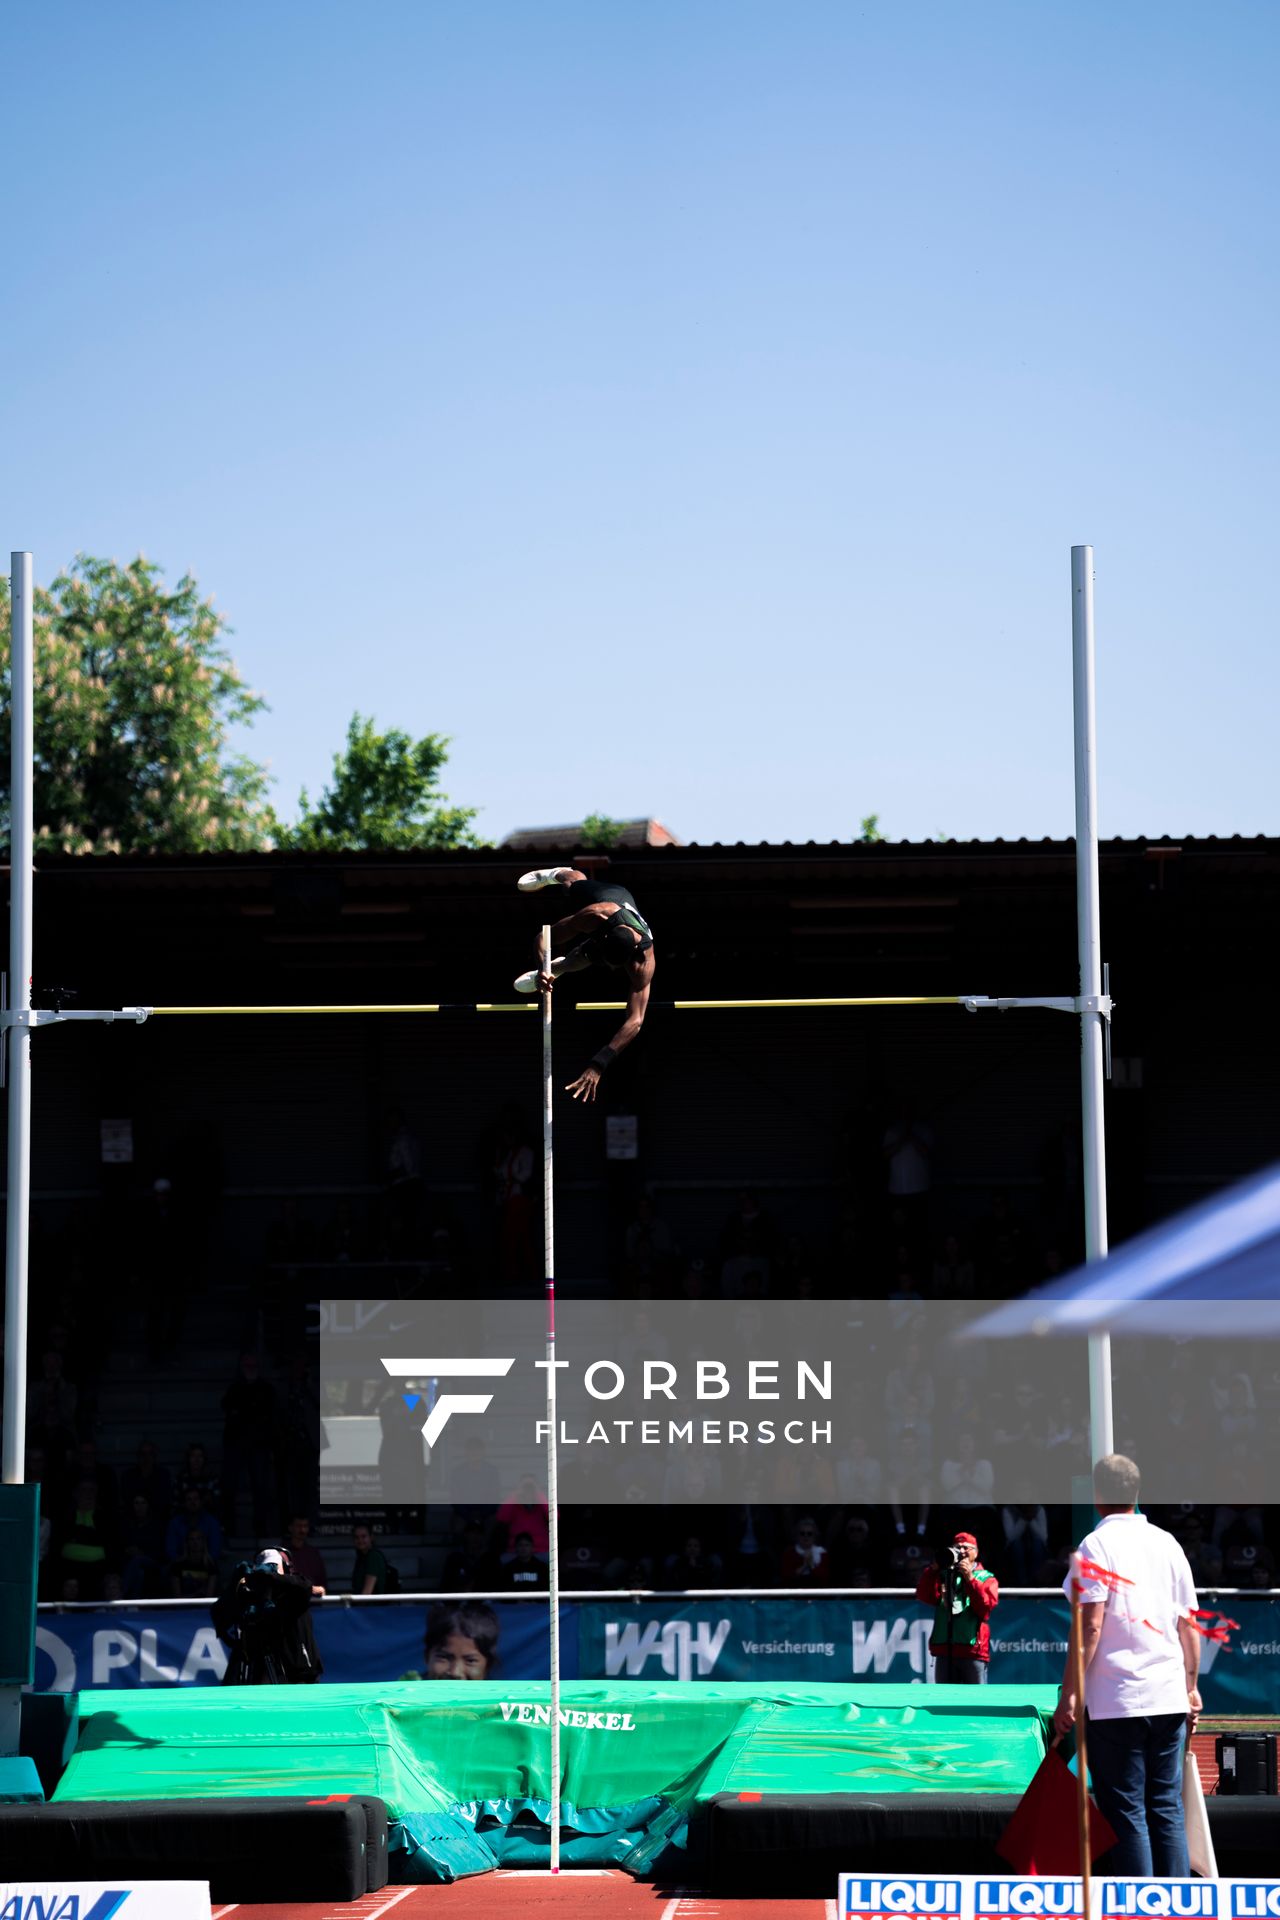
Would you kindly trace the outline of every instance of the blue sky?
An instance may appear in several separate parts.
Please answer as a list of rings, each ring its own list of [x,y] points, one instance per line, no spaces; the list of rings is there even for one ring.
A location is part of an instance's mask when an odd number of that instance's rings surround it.
[[[7,15],[0,544],[33,548],[42,580],[82,549],[192,570],[235,626],[235,656],[272,705],[248,738],[277,775],[281,810],[322,783],[351,711],[453,738],[448,787],[493,838],[519,823],[654,812],[686,839],[838,839],[876,808],[892,837],[1067,834],[1072,828],[1069,545],[1097,547],[1101,825],[1104,833],[1280,833],[1276,567],[1277,93],[1280,12],[1271,4],[795,0],[472,0],[195,6],[50,2]]]

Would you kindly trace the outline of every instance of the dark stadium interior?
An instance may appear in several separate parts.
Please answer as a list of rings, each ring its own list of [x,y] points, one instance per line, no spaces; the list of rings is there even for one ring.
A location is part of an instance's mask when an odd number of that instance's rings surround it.
[[[540,1278],[537,1019],[456,1011],[430,1015],[177,1019],[43,1031],[35,1039],[29,1469],[46,1493],[42,1600],[212,1591],[217,1562],[306,1518],[332,1590],[351,1590],[353,1520],[316,1506],[315,1301],[350,1294],[423,1298],[536,1289]],[[1081,1258],[1078,1023],[1057,1013],[918,1008],[672,1012],[664,999],[944,993],[1069,994],[1076,990],[1073,842],[628,847],[608,869],[633,890],[656,935],[658,1005],[591,1110],[562,1101],[557,1116],[559,1286],[584,1295],[896,1299],[980,1298],[1018,1294]],[[509,1001],[512,975],[529,964],[542,902],[515,893],[522,858],[502,849],[441,854],[40,860],[34,1004],[131,1005]],[[1280,1042],[1267,1006],[1280,841],[1106,841],[1101,850],[1102,923],[1116,1009],[1107,1119],[1111,1242],[1274,1159]],[[898,1435],[910,1433],[927,1496],[894,1513],[892,1460],[849,1502],[817,1483],[751,1531],[756,1550],[744,1569],[741,1517],[729,1510],[686,1517],[565,1510],[567,1585],[799,1584],[793,1536],[810,1515],[828,1548],[823,1584],[903,1584],[943,1523],[978,1516],[986,1559],[1014,1585],[1061,1579],[1071,1513],[1008,1514],[982,1501],[985,1457],[1001,1446],[1058,1447],[1086,1462],[1084,1405],[954,1404],[933,1379],[899,1390]],[[507,1585],[515,1542],[504,1487],[479,1478],[472,1510],[370,1515],[378,1550],[406,1590]],[[1212,1421],[1243,1447],[1274,1449],[1280,1382],[1256,1354],[1227,1347],[1211,1369],[1170,1389],[1170,1423],[1191,1436]],[[1173,1516],[1202,1585],[1275,1585],[1276,1514],[1223,1498]],[[609,1013],[573,1015],[570,1000],[618,996],[592,974],[557,987],[556,1074],[567,1082],[611,1032]],[[636,1158],[606,1157],[608,1115],[635,1117]],[[156,1448],[157,1477],[136,1473],[142,1443]],[[182,1473],[203,1495],[184,1505]]]

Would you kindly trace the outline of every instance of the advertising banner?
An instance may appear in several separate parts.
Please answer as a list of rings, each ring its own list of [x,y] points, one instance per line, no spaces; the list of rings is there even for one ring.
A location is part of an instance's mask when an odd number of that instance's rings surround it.
[[[115,1915],[121,1920],[207,1920],[210,1912],[209,1882],[148,1881],[113,1887],[100,1882],[66,1881],[60,1882],[0,1883],[0,1920],[112,1920]]]
[[[37,1622],[35,1690],[69,1692],[90,1688],[220,1684],[228,1659],[204,1609],[140,1607],[69,1612],[40,1609]],[[327,1682],[388,1681],[408,1676],[425,1677],[424,1632],[428,1608],[423,1602],[408,1600],[360,1606],[319,1606],[312,1610],[316,1638]],[[491,1678],[546,1679],[550,1673],[547,1606],[514,1601],[493,1603],[499,1633]],[[577,1625],[571,1605],[561,1608],[562,1676],[577,1677]]]
[[[928,1645],[931,1610],[906,1596],[727,1599],[564,1601],[561,1607],[562,1674],[565,1678],[741,1681],[770,1683],[859,1682],[926,1683],[932,1676]],[[42,1606],[37,1619],[35,1688],[42,1691],[74,1691],[86,1687],[218,1684],[227,1660],[205,1610],[139,1606],[69,1612]],[[384,1681],[424,1672],[425,1601],[408,1598],[401,1602],[317,1606],[312,1614],[328,1681]],[[1226,1647],[1209,1639],[1202,1646],[1201,1689],[1207,1714],[1275,1712],[1280,1701],[1280,1594],[1233,1595],[1223,1602],[1239,1625]],[[1067,1605],[1060,1597],[1004,1595],[992,1619],[990,1678],[1009,1686],[1056,1685],[1061,1679],[1067,1635]],[[546,1605],[533,1600],[493,1602],[499,1630],[493,1678],[545,1679],[550,1671]]]
[[[702,1679],[779,1682],[856,1681],[924,1682],[933,1677],[928,1642],[932,1611],[909,1597],[695,1599],[683,1601],[592,1602],[579,1605],[579,1671],[583,1677]],[[1209,1640],[1202,1647],[1201,1691],[1207,1713],[1275,1711],[1280,1697],[1280,1595],[1233,1595],[1224,1603],[1239,1623],[1228,1648]],[[1068,1603],[1061,1597],[1005,1595],[992,1616],[990,1679],[1007,1685],[1056,1685],[1061,1681],[1068,1628]]]
[[[838,1920],[1043,1920],[1050,1916],[1084,1916],[1083,1890],[1080,1878],[952,1875],[947,1877],[844,1874],[839,1878]],[[1096,1879],[1091,1884],[1090,1920],[1261,1920],[1280,1914],[1280,1880]]]

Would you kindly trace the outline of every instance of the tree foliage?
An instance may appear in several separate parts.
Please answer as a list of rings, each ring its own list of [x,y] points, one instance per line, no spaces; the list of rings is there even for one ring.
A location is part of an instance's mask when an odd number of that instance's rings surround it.
[[[861,819],[859,839],[862,843],[874,843],[882,841],[885,837],[880,828],[878,813],[872,813]]]
[[[167,592],[159,568],[140,557],[128,565],[82,556],[46,590],[37,589],[34,608],[34,791],[37,846],[77,852],[184,852],[258,847],[269,843],[276,824],[266,798],[266,768],[229,750],[229,728],[249,721],[266,703],[245,686],[223,643],[229,629],[189,575]],[[9,825],[10,685],[9,588],[0,581],[0,822],[7,842]]]
[[[345,749],[334,756],[332,779],[313,806],[305,790],[300,797],[298,823],[280,833],[283,843],[301,850],[380,848],[447,848],[481,844],[471,830],[478,809],[452,806],[438,788],[439,775],[447,759],[448,739],[434,733],[416,741],[403,731],[376,732],[373,718],[356,713],[349,724]]]
[[[623,823],[599,812],[593,812],[584,819],[578,835],[579,843],[585,848],[601,851],[607,851],[617,846],[624,830]]]

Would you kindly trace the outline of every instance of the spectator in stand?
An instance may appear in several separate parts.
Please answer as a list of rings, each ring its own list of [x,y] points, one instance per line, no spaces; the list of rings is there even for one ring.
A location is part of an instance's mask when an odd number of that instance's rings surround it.
[[[848,1450],[837,1463],[836,1480],[838,1498],[842,1505],[867,1508],[878,1506],[882,1499],[883,1473],[881,1462],[870,1454],[865,1435],[855,1434],[850,1441]]]
[[[747,1587],[767,1587],[773,1585],[779,1556],[777,1541],[778,1527],[776,1510],[767,1502],[763,1483],[757,1478],[746,1485],[748,1500],[730,1509],[727,1542],[730,1554],[731,1585]]]
[[[171,1563],[169,1570],[171,1595],[175,1598],[213,1597],[217,1590],[217,1564],[210,1551],[208,1540],[202,1528],[191,1528],[187,1533],[182,1554]]]
[[[167,1468],[160,1464],[157,1449],[151,1440],[145,1439],[139,1444],[135,1463],[126,1469],[122,1477],[121,1495],[127,1512],[139,1494],[146,1500],[151,1518],[162,1527],[173,1505],[173,1484]]]
[[[1087,1469],[1088,1457],[1086,1423],[1073,1395],[1065,1392],[1046,1413],[1042,1443],[1046,1456],[1056,1465],[1065,1460],[1071,1470],[1083,1471]]]
[[[668,1556],[664,1564],[664,1574],[667,1584],[672,1588],[695,1590],[720,1585],[723,1581],[723,1564],[718,1554],[704,1551],[703,1542],[699,1535],[691,1534],[685,1538],[681,1551]]]
[[[912,1340],[904,1349],[901,1362],[889,1372],[884,1389],[884,1403],[891,1443],[895,1446],[905,1432],[913,1431],[923,1450],[929,1452],[931,1437],[931,1418],[935,1404],[935,1385],[932,1373],[923,1363],[919,1344]]]
[[[367,1259],[368,1249],[367,1237],[361,1225],[357,1223],[350,1199],[343,1197],[336,1201],[333,1215],[322,1236],[321,1247],[323,1258],[333,1264],[359,1263]]]
[[[396,1107],[390,1115],[390,1140],[387,1165],[387,1233],[388,1251],[392,1258],[400,1258],[422,1250],[422,1225],[425,1188],[421,1142],[410,1126],[404,1110]]]
[[[286,1390],[279,1430],[278,1474],[280,1491],[285,1515],[310,1511],[318,1498],[318,1464],[320,1452],[320,1412],[319,1397],[307,1353],[298,1350],[289,1359]]]
[[[236,1531],[238,1494],[242,1480],[248,1480],[252,1504],[252,1528],[260,1535],[271,1530],[271,1510],[277,1425],[277,1400],[274,1388],[261,1377],[257,1354],[247,1350],[240,1355],[238,1374],[221,1399],[224,1413],[223,1460],[225,1515],[228,1532]]]
[[[1008,1196],[1004,1190],[997,1190],[992,1195],[989,1211],[979,1224],[975,1238],[976,1278],[983,1298],[1003,1299],[1013,1297],[1024,1290],[1028,1280],[1027,1257],[1023,1232],[1010,1207]]]
[[[519,1593],[543,1591],[550,1585],[547,1563],[535,1554],[532,1537],[526,1529],[516,1535],[513,1554],[504,1558],[498,1585]]]
[[[157,1596],[163,1568],[172,1557],[166,1553],[166,1532],[164,1521],[153,1512],[145,1493],[135,1493],[130,1501],[121,1542],[123,1597],[134,1599]]]
[[[940,1252],[933,1266],[932,1291],[935,1299],[947,1301],[964,1301],[974,1298],[975,1280],[973,1263],[963,1254],[957,1234],[952,1230],[944,1238]]]
[[[106,1528],[100,1508],[97,1485],[91,1480],[83,1479],[76,1483],[71,1509],[59,1548],[59,1563],[64,1578],[73,1577],[78,1580],[82,1596],[87,1599],[101,1598],[104,1575],[113,1561],[116,1543]]]
[[[939,1471],[939,1488],[946,1504],[967,1523],[966,1530],[979,1524],[990,1525],[993,1519],[994,1472],[991,1461],[979,1455],[976,1437],[972,1431],[962,1431],[956,1436],[953,1457],[942,1460]]]
[[[945,1684],[979,1684],[987,1681],[989,1668],[989,1619],[1000,1597],[995,1576],[979,1564],[978,1543],[972,1533],[957,1532],[943,1564],[931,1564],[922,1574],[915,1589],[917,1600],[936,1609],[928,1648],[935,1661],[935,1681]]]
[[[70,1465],[72,1476],[76,1481],[92,1481],[97,1489],[98,1504],[108,1531],[118,1536],[121,1516],[118,1478],[113,1468],[100,1460],[96,1441],[92,1437],[79,1440],[74,1450]]]
[[[193,1488],[199,1491],[205,1511],[216,1510],[221,1498],[221,1487],[217,1476],[214,1472],[203,1444],[196,1442],[188,1445],[176,1482],[176,1502],[181,1507],[188,1490]]]
[[[134,1242],[142,1298],[145,1310],[149,1356],[153,1363],[169,1358],[178,1347],[186,1312],[187,1290],[183,1275],[184,1251],[171,1179],[163,1175],[156,1178],[142,1201]]]
[[[316,1546],[310,1543],[311,1520],[304,1512],[295,1512],[288,1520],[285,1543],[290,1567],[295,1576],[309,1582],[313,1598],[325,1596],[328,1585],[328,1575],[323,1557]]]
[[[389,1563],[380,1548],[375,1545],[371,1529],[366,1523],[357,1523],[353,1530],[353,1543],[355,1554],[352,1570],[352,1593],[358,1595],[382,1594],[392,1590]]]
[[[904,1215],[913,1246],[919,1245],[927,1236],[932,1157],[934,1144],[932,1129],[903,1113],[889,1127],[883,1136],[882,1149],[885,1162],[887,1191],[892,1209]]]
[[[485,1176],[492,1203],[492,1268],[497,1284],[515,1289],[529,1283],[540,1269],[534,1231],[535,1221],[531,1191],[537,1162],[525,1113],[514,1101],[502,1107],[492,1133]]]
[[[1212,1542],[1204,1514],[1191,1502],[1162,1511],[1160,1518],[1181,1546],[1191,1568],[1197,1590],[1223,1584],[1223,1556],[1217,1545]]]
[[[896,1459],[889,1463],[886,1486],[895,1533],[901,1540],[911,1527],[918,1540],[923,1540],[927,1530],[932,1495],[928,1460],[921,1452],[914,1436],[908,1433],[898,1442]],[[914,1522],[909,1519],[907,1509],[914,1505]]]
[[[548,1513],[547,1504],[532,1475],[525,1474],[518,1488],[499,1508],[496,1521],[503,1540],[514,1546],[516,1535],[522,1531],[528,1532],[535,1553],[545,1555],[549,1546]]]
[[[625,1228],[625,1254],[630,1277],[637,1281],[650,1281],[656,1288],[664,1286],[670,1274],[677,1250],[670,1229],[658,1213],[652,1195],[644,1194],[639,1199],[636,1216]]]
[[[1005,1543],[1004,1566],[1006,1583],[1015,1586],[1030,1586],[1038,1583],[1038,1575],[1046,1557],[1048,1548],[1048,1517],[1043,1504],[1004,1505],[1000,1511]]]
[[[826,1586],[830,1584],[829,1555],[821,1540],[817,1522],[810,1514],[797,1520],[792,1543],[782,1555],[779,1571],[779,1582],[783,1587]]]
[[[1008,1468],[1025,1469],[1026,1460],[1042,1450],[1045,1425],[1045,1414],[1041,1396],[1033,1383],[1024,1380],[1018,1382],[1011,1397],[995,1396],[990,1435],[993,1459],[998,1471]]]
[[[868,1519],[862,1514],[849,1514],[832,1547],[830,1563],[831,1584],[839,1587],[870,1583],[875,1567],[876,1558]]]
[[[446,1556],[441,1573],[441,1585],[446,1592],[460,1593],[494,1590],[498,1570],[487,1550],[486,1529],[477,1519],[471,1518],[465,1523],[462,1546],[454,1549]]]
[[[925,1309],[923,1298],[910,1271],[898,1270],[888,1296],[890,1325],[895,1335],[913,1337],[923,1325]]]
[[[1251,1382],[1244,1374],[1236,1374],[1231,1381],[1227,1406],[1218,1416],[1219,1431],[1228,1443],[1251,1443],[1256,1437],[1258,1423]]]
[[[184,1493],[180,1507],[169,1523],[165,1538],[165,1555],[170,1562],[180,1558],[185,1550],[188,1533],[193,1530],[201,1531],[215,1560],[221,1554],[223,1542],[220,1525],[212,1512],[207,1511],[198,1485],[191,1485]]]
[[[78,1397],[76,1386],[64,1376],[62,1353],[50,1348],[42,1355],[40,1377],[28,1390],[27,1413],[28,1433],[32,1443],[43,1447],[51,1462],[64,1457],[74,1442]]]
[[[759,1273],[762,1291],[767,1293],[776,1243],[776,1233],[772,1222],[753,1193],[744,1190],[738,1197],[737,1205],[722,1234],[720,1285],[722,1295],[727,1298],[739,1298],[743,1296],[745,1275],[749,1272]]]
[[[479,1510],[497,1508],[501,1496],[498,1469],[486,1455],[483,1439],[468,1436],[464,1446],[464,1459],[453,1471],[449,1490],[453,1501],[455,1521],[459,1523]]]
[[[1239,1540],[1226,1548],[1224,1559],[1224,1571],[1228,1583],[1241,1587],[1258,1587],[1269,1588],[1274,1584],[1275,1558],[1268,1546],[1249,1540]]]

